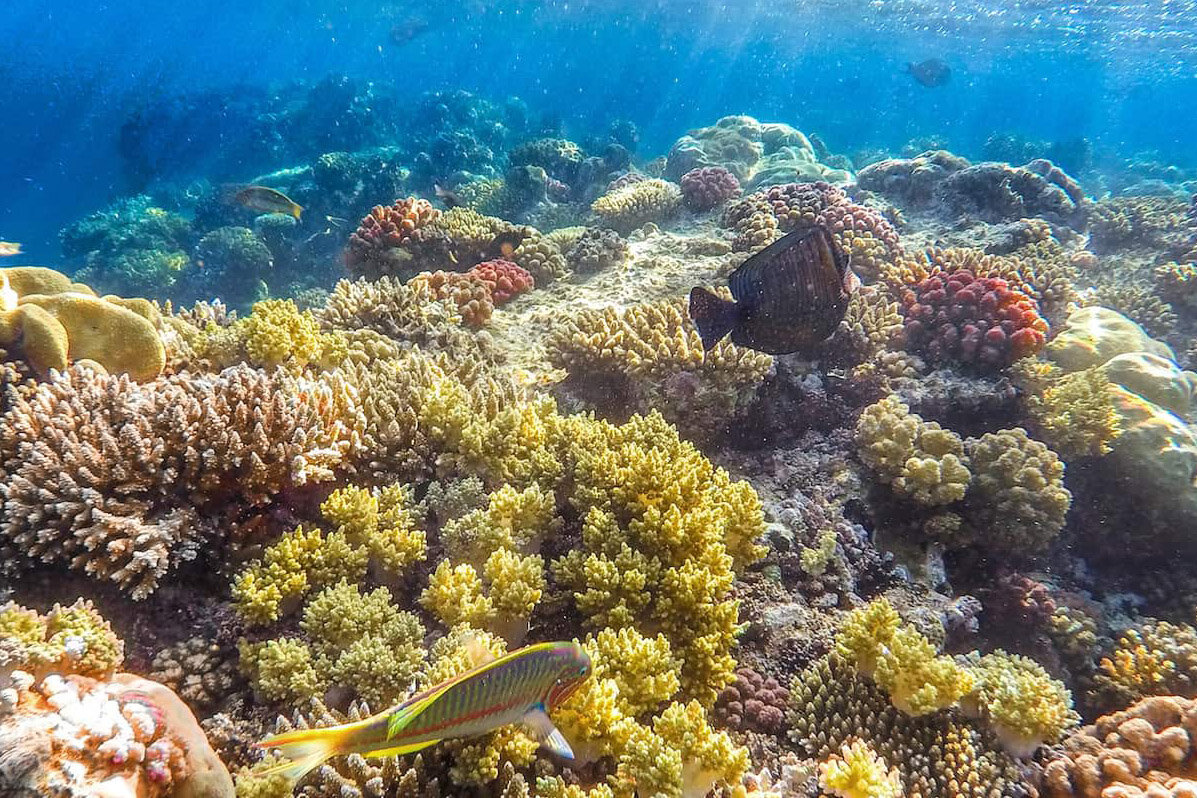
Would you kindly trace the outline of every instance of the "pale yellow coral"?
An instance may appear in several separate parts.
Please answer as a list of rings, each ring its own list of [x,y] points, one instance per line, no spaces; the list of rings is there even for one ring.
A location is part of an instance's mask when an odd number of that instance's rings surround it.
[[[1050,677],[1039,664],[1025,657],[999,650],[981,658],[972,671],[977,679],[975,700],[994,729],[1003,745],[1014,757],[1027,758],[1041,745],[1058,742],[1064,732],[1079,722],[1079,717],[1073,709],[1071,695],[1063,683]]]
[[[611,678],[618,688],[618,705],[621,712],[630,717],[639,717],[673,698],[680,686],[679,664],[672,654],[668,639],[660,633],[654,638],[646,638],[633,628],[623,628],[617,631],[609,628],[588,639],[584,645],[591,656],[594,679]]]
[[[859,457],[881,481],[887,483],[897,494],[927,505],[940,505],[952,503],[964,497],[971,475],[964,454],[964,445],[959,436],[933,422],[925,422],[896,396],[892,394],[865,409],[858,421],[856,430]]]
[[[843,744],[838,754],[834,754],[828,759],[819,763],[819,786],[824,790],[841,798],[900,798],[902,791],[900,775],[897,770],[887,768],[886,764],[870,746],[857,738]]]
[[[420,604],[449,626],[465,624],[484,629],[494,615],[495,610],[489,598],[483,594],[482,580],[473,566],[466,564],[453,565],[447,560],[443,560],[429,578],[428,585],[420,596]]]
[[[1025,358],[1015,363],[1014,370],[1027,389],[1026,402],[1037,432],[1066,460],[1087,456],[1099,456],[1110,452],[1110,444],[1121,433],[1121,422],[1109,392],[1110,382],[1103,367],[1097,366],[1067,374],[1049,362]]]
[[[648,179],[623,186],[601,196],[592,203],[591,209],[601,220],[603,225],[626,234],[649,222],[662,222],[676,214],[681,206],[681,190],[676,184],[660,179]]]

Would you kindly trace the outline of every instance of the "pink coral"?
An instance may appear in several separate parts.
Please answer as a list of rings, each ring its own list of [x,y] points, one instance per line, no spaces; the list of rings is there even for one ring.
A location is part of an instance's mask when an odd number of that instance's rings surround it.
[[[766,677],[750,667],[737,668],[735,681],[720,692],[714,710],[717,718],[732,729],[751,730],[772,734],[779,734],[785,729],[785,716],[790,696],[788,690],[780,685],[774,677]]]
[[[902,308],[907,349],[923,355],[934,363],[953,362],[991,369],[1004,367],[1017,359],[1037,352],[1045,343],[1048,325],[1039,312],[1038,304],[1026,294],[1010,285],[1005,279],[993,277],[976,277],[967,268],[933,274],[907,289],[902,295]]]
[[[481,280],[488,286],[495,307],[504,304],[516,296],[531,290],[535,287],[535,280],[529,272],[511,261],[500,259],[496,259],[477,264],[466,273]]]
[[[709,166],[692,169],[679,178],[684,201],[688,208],[695,211],[706,211],[740,195],[742,191],[739,181],[731,172],[721,166]]]
[[[428,201],[420,198],[409,197],[397,201],[390,206],[375,206],[367,216],[363,218],[356,231],[350,236],[344,256],[346,265],[353,274],[375,277],[395,271],[390,264],[392,250],[410,247],[413,242],[413,234],[438,218],[441,212]]]

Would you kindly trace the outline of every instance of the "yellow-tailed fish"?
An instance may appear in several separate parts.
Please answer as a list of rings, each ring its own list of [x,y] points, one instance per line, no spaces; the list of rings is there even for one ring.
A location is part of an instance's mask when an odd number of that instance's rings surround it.
[[[0,241],[0,257],[7,256],[12,256],[22,254],[22,246],[19,242]]]
[[[574,757],[568,742],[553,725],[547,713],[574,692],[592,672],[589,656],[577,642],[552,642],[528,646],[481,665],[413,696],[395,707],[361,721],[326,728],[299,730],[270,737],[258,743],[259,747],[276,748],[291,761],[269,770],[297,780],[332,756],[358,754],[367,757],[399,756],[414,753],[446,739],[475,737],[509,724],[522,723],[551,751],[570,760]]]
[[[239,190],[233,195],[233,199],[240,204],[252,210],[268,213],[279,213],[289,215],[299,220],[303,208],[281,192],[264,186],[250,185]]]

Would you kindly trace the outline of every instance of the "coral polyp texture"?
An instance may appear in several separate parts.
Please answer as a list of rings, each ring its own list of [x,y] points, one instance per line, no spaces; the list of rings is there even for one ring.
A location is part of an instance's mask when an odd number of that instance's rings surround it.
[[[598,217],[603,225],[625,234],[650,222],[661,223],[671,218],[681,208],[682,194],[677,184],[662,179],[648,179],[614,189],[596,199],[590,208]]]
[[[679,181],[684,203],[691,210],[699,212],[708,211],[731,199],[737,198],[742,192],[739,180],[728,169],[718,166],[697,167],[682,175]]]
[[[926,422],[896,397],[892,395],[867,408],[858,421],[856,432],[861,460],[899,495],[926,505],[948,504],[963,499],[971,477],[960,436],[934,422]]]
[[[592,394],[599,402],[610,403],[613,397],[626,406],[647,411],[653,407],[669,411],[671,421],[684,421],[698,429],[712,429],[745,409],[772,366],[772,357],[723,341],[705,353],[696,328],[688,317],[685,301],[680,299],[632,306],[626,310],[582,311],[554,332],[548,343],[550,363],[568,371],[583,395]]]
[[[90,604],[80,601],[70,607],[57,606],[46,616],[12,604],[0,608],[0,661],[6,668],[0,680],[0,747],[5,755],[0,774],[0,790],[11,796],[57,795],[71,798],[101,795],[126,795],[156,798],[174,795],[206,795],[215,798],[233,798],[233,783],[189,708],[172,692],[158,683],[116,670],[122,663],[122,643]]]
[[[902,295],[902,311],[906,321],[904,329],[906,347],[935,363],[955,363],[983,370],[998,370],[1018,359],[1036,353],[1046,342],[1048,323],[1040,316],[1037,302],[1001,278],[977,277],[966,268],[929,276],[906,289]]]
[[[789,183],[773,186],[749,195],[729,205],[723,215],[723,224],[735,232],[733,247],[740,250],[755,250],[771,242],[774,238],[798,228],[818,224],[826,227],[834,236],[851,259],[852,268],[864,279],[875,280],[887,267],[903,255],[903,249],[897,232],[891,223],[875,210],[851,201],[843,190],[826,182],[819,181],[811,183]]]
[[[409,197],[396,201],[390,206],[376,206],[361,221],[357,229],[350,237],[344,256],[346,265],[353,275],[374,278],[403,272],[405,262],[410,260],[416,232],[436,220],[441,212],[424,199]]]

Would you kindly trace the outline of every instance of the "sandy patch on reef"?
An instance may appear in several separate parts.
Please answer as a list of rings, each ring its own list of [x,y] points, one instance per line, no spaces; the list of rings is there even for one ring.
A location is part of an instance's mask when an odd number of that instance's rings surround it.
[[[545,345],[552,331],[584,309],[626,308],[636,304],[689,295],[691,287],[723,283],[728,273],[743,260],[744,255],[731,252],[728,238],[713,219],[686,222],[667,232],[650,227],[629,237],[631,255],[625,267],[607,270],[591,275],[571,275],[516,299],[495,312],[487,328],[496,347],[502,352],[513,371],[528,381],[543,384],[556,382],[564,377],[564,372],[550,367]]]

